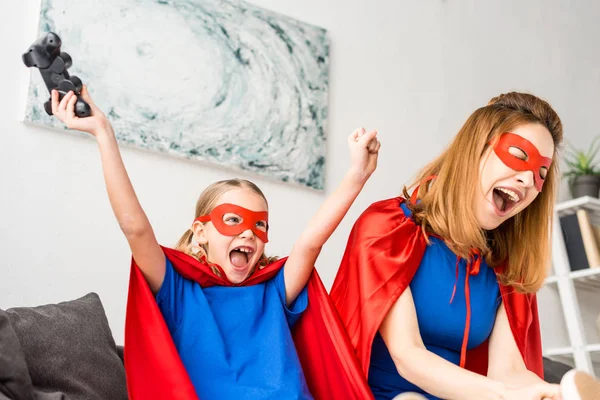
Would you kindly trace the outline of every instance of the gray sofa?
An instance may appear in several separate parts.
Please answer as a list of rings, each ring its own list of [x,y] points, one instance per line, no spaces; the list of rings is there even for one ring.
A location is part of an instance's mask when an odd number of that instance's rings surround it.
[[[28,400],[32,399],[41,400],[127,400],[125,372],[122,360],[122,349],[117,348],[99,297],[93,292],[81,298],[63,303],[32,307],[25,307],[0,310],[0,399]]]
[[[99,297],[93,292],[81,298],[63,303],[32,307],[13,308],[0,311],[0,400],[126,400],[127,396],[122,346],[116,346]],[[555,361],[544,359],[545,375],[547,381],[557,383],[571,367]]]

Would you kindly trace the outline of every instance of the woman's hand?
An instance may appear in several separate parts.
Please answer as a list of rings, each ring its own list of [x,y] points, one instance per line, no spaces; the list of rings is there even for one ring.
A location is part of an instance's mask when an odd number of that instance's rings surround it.
[[[509,389],[505,394],[505,400],[562,400],[560,385],[545,383],[539,383],[516,389]]]

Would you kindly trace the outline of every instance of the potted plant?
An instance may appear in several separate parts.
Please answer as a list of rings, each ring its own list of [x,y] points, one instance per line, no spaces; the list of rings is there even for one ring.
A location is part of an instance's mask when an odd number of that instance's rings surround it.
[[[600,149],[599,137],[595,137],[587,151],[579,150],[568,144],[566,149],[565,162],[567,166],[567,171],[562,175],[568,179],[571,194],[575,198],[585,196],[589,196],[598,198],[600,189],[600,170],[596,165],[595,157]]]

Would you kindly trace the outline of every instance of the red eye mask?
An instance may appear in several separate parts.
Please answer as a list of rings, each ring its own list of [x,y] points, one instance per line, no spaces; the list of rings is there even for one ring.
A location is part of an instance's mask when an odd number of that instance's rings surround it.
[[[257,212],[232,204],[221,204],[213,209],[210,214],[199,217],[195,220],[204,223],[211,221],[220,233],[226,236],[236,236],[249,229],[259,238],[266,243],[268,242],[268,211]],[[226,223],[223,217],[227,214],[234,214],[228,217],[235,217],[239,220],[234,223]],[[263,226],[259,225],[259,222],[264,222]]]
[[[541,156],[534,144],[521,136],[513,133],[508,132],[502,134],[499,139],[494,148],[494,152],[507,167],[517,171],[532,171],[534,176],[534,185],[539,192],[541,192],[544,181],[549,168],[552,162],[551,158]],[[514,147],[524,153],[525,160],[514,155],[509,150]]]

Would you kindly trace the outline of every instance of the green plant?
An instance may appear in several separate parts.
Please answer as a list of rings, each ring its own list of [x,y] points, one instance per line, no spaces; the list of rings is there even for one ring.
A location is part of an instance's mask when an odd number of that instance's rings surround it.
[[[595,159],[600,149],[600,137],[596,137],[591,143],[587,151],[577,149],[567,143],[564,162],[568,166],[567,171],[562,175],[572,183],[577,177],[587,175],[600,176],[600,169],[597,168]]]

